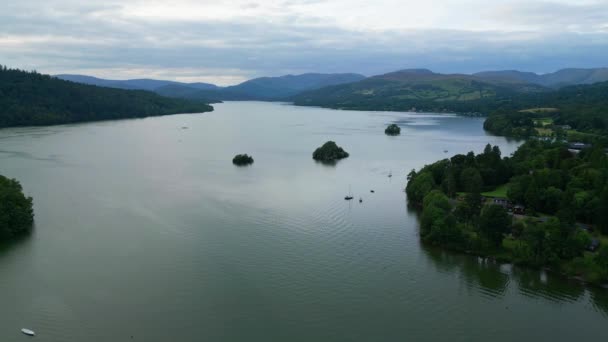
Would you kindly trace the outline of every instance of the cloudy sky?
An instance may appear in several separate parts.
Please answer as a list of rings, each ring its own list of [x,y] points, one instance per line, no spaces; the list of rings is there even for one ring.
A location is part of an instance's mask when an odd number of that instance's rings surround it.
[[[515,69],[539,72],[549,72],[566,67],[589,67],[608,66],[608,0],[247,0],[119,0],[2,0],[0,4],[0,64],[48,73],[78,73],[117,79],[146,77],[190,81],[204,81],[224,85],[232,84],[254,77],[310,72],[357,72],[370,75],[406,68],[428,68],[441,72],[471,72],[494,69]]]

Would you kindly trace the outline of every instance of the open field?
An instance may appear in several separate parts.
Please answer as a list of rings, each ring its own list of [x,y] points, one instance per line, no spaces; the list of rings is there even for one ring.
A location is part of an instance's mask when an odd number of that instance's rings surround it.
[[[535,124],[544,126],[548,126],[553,125],[554,121],[553,122],[553,118],[547,117],[543,117],[545,118],[541,118],[535,119],[533,120]]]
[[[505,184],[498,187],[492,191],[487,192],[483,192],[482,195],[487,197],[506,198],[507,198],[508,184]]]
[[[547,108],[542,107],[544,108],[533,108],[521,110],[518,112],[527,113],[553,113],[558,111],[558,109],[557,108],[553,108],[545,107]]]

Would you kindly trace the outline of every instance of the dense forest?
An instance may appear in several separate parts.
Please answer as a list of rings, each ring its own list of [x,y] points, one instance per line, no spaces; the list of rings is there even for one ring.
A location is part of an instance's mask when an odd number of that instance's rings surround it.
[[[476,155],[472,152],[442,160],[409,174],[406,190],[410,204],[422,205],[421,220],[421,237],[426,242],[476,254],[493,256],[503,260],[540,267],[548,266],[557,271],[573,276],[581,276],[592,282],[608,282],[608,241],[603,234],[608,233],[608,158],[602,146],[598,145],[577,153],[570,152],[563,143],[534,140],[524,143],[511,157],[502,157],[498,147],[487,145],[483,153]]]
[[[0,175],[0,241],[19,236],[30,231],[33,224],[33,206],[31,197],[27,197],[23,194],[21,185],[16,179],[10,179]]]
[[[47,75],[0,67],[0,127],[62,124],[67,123],[114,119],[135,118],[180,113],[194,113],[211,111],[213,108],[208,104],[180,99],[168,98],[147,91],[114,89],[81,84],[62,80]]]
[[[567,137],[571,136],[572,140],[585,140],[589,141],[595,138],[608,135],[608,82],[603,82],[590,85],[583,85],[566,87],[554,92],[540,94],[515,97],[510,101],[497,106],[490,114],[484,125],[485,129],[493,133],[506,136],[523,137],[538,136],[544,134]]]

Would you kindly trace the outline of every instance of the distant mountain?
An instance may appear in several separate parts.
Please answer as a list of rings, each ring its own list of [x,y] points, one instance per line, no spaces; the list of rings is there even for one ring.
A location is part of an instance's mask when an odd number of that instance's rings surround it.
[[[132,89],[154,91],[158,89],[169,85],[182,86],[200,90],[217,89],[218,87],[212,84],[198,82],[196,83],[185,83],[165,80],[145,79],[113,80],[103,79],[85,75],[63,74],[55,75],[57,78],[69,81],[86,84],[107,87],[125,89]]]
[[[117,89],[89,85],[66,81],[46,75],[14,69],[10,69],[0,66],[0,127],[60,124],[78,122],[130,118],[135,118],[180,113],[197,113],[211,111],[212,107],[199,101],[192,101],[163,97],[150,91]],[[88,78],[89,82],[96,81]]]
[[[234,86],[225,87],[217,90],[218,95],[220,100],[279,100],[284,99],[304,91],[316,89],[327,86],[350,83],[362,80],[365,76],[351,73],[343,74],[330,74],[308,73],[299,75],[288,75],[277,77],[265,77],[253,79]]]
[[[153,91],[157,93],[157,94],[168,97],[180,98],[203,101],[209,103],[218,102],[217,95],[213,93],[206,96],[208,90],[203,90],[190,86],[186,86],[178,84],[168,84],[157,88]]]
[[[301,75],[288,75],[277,77],[265,77],[255,78],[237,85],[214,90],[202,91],[197,94],[204,98],[213,98],[221,100],[252,100],[271,101],[284,100],[291,96],[298,94],[304,91],[318,89],[324,87],[333,85],[350,83],[362,80],[365,76],[357,74],[303,74]]]
[[[546,74],[541,76],[547,86],[555,87],[559,87],[571,85],[582,85],[608,81],[608,68],[598,68],[596,69],[566,69],[560,70],[554,73]]]
[[[277,77],[265,77],[249,80],[235,86],[221,87],[205,83],[183,83],[170,81],[146,79],[138,79],[121,81],[101,79],[89,76],[64,74],[55,76],[59,78],[75,82],[107,87],[126,89],[136,89],[149,90],[165,96],[201,100],[211,102],[219,100],[281,100],[304,91],[316,89],[327,86],[354,82],[364,79],[365,76],[357,74],[327,74],[310,73],[299,75],[289,75]]]
[[[527,72],[522,72],[513,70],[501,71],[487,71],[474,74],[476,77],[488,80],[511,82],[524,82],[531,83],[553,88],[558,88],[571,85],[591,84],[595,83],[608,81],[608,68],[577,69],[573,68],[569,68],[550,73],[540,75],[535,73]]]
[[[420,110],[479,111],[479,100],[494,100],[524,93],[535,93],[548,91],[546,87],[521,81],[483,78],[472,75],[456,74],[440,74],[424,69],[408,69],[375,76],[353,83],[327,87],[298,94],[292,98],[295,104],[302,105],[310,105],[349,109],[394,110],[408,110],[415,107]]]
[[[473,76],[483,79],[492,81],[513,82],[521,82],[537,84],[542,84],[541,80],[541,76],[535,73],[531,72],[523,72],[515,70],[504,70],[500,71],[486,71],[473,74]]]

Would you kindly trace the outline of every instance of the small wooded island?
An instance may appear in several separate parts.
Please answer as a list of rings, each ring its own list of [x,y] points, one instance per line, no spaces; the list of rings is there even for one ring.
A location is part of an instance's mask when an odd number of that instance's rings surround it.
[[[400,133],[400,128],[398,125],[394,124],[390,124],[385,130],[385,134],[390,135],[399,135]]]
[[[246,154],[239,154],[235,156],[232,161],[234,165],[241,166],[249,165],[253,163],[254,163],[254,159],[250,156]]]
[[[334,141],[328,141],[320,147],[316,149],[313,153],[313,159],[318,161],[325,162],[333,162],[345,158],[349,157],[349,153],[346,152],[343,148],[338,146]]]
[[[31,197],[27,197],[23,194],[21,185],[17,180],[8,178],[0,175],[0,241],[6,240],[20,236],[31,231],[33,224],[34,215],[33,210],[33,202]]]
[[[422,206],[420,235],[423,241],[451,249],[492,257],[498,260],[537,267],[547,267],[556,272],[572,277],[577,277],[596,284],[608,281],[608,220],[608,157],[600,144],[578,152],[569,150],[566,143],[531,140],[519,147],[512,157],[501,158],[499,147],[487,145],[483,153],[476,155],[472,152],[439,161],[409,174],[406,190],[410,203]]]

